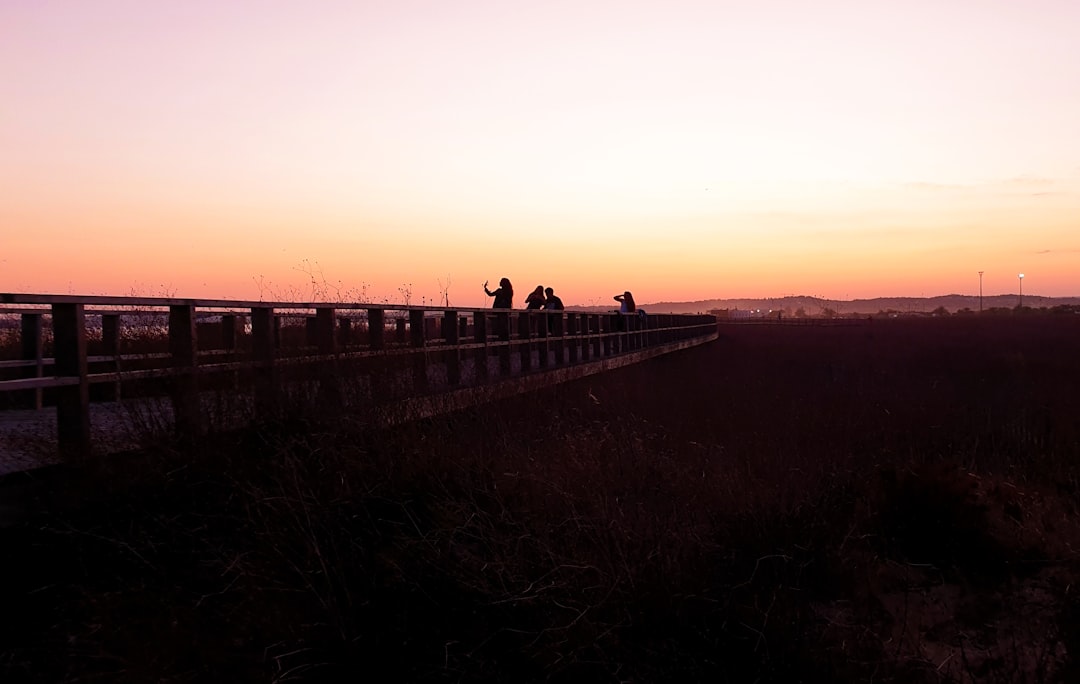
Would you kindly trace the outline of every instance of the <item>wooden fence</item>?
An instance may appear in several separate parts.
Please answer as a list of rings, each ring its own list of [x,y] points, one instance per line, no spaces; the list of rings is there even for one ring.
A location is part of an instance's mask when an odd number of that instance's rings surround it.
[[[56,408],[58,445],[62,455],[85,454],[90,450],[90,402],[149,395],[170,397],[175,428],[180,435],[202,432],[200,395],[211,389],[250,396],[257,415],[277,412],[282,388],[292,383],[313,387],[325,402],[378,406],[406,399],[451,393],[539,375],[566,380],[580,375],[583,367],[595,372],[716,338],[716,318],[710,315],[651,314],[647,316],[575,311],[558,312],[309,302],[276,302],[22,294],[0,294],[0,319],[8,324],[7,359],[0,359],[0,408]],[[517,387],[528,389],[537,383],[517,382]],[[555,371],[577,367],[577,374]]]

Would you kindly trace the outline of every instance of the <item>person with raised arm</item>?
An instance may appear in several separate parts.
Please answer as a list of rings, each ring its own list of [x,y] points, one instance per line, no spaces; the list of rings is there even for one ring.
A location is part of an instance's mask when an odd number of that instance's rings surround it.
[[[499,288],[494,291],[488,290],[488,281],[485,281],[483,285],[485,293],[489,296],[494,298],[493,308],[498,309],[508,309],[512,308],[513,291],[512,285],[508,278],[502,277],[499,283]]]

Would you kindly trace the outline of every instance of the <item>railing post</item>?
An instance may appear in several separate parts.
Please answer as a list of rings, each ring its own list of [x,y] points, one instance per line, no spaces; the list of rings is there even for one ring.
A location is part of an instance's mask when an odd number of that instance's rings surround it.
[[[531,359],[532,351],[530,341],[530,332],[532,316],[529,312],[522,312],[518,314],[518,329],[520,364],[522,373],[528,372],[531,368]]]
[[[568,357],[568,362],[572,364],[577,362],[579,357],[579,343],[577,326],[578,324],[578,315],[575,313],[567,313],[565,323],[566,327],[565,334],[567,339]]]
[[[369,375],[371,386],[371,398],[373,403],[378,403],[383,400],[389,398],[388,380],[390,372],[388,367],[389,359],[385,356],[367,358],[363,365],[370,370]],[[380,308],[368,308],[367,312],[368,346],[371,351],[380,351],[385,349],[385,310]]]
[[[487,327],[487,311],[473,311],[473,339],[476,344],[481,345],[476,350],[474,358],[474,364],[476,368],[476,377],[478,382],[482,382],[489,377],[488,368]]]
[[[443,324],[443,335],[448,348],[444,355],[447,366],[447,375],[448,383],[453,386],[461,383],[460,355],[458,347],[459,339],[458,311],[454,310],[444,311]]]
[[[410,335],[409,342],[411,347],[416,348],[423,348],[426,337],[424,310],[409,310],[409,329]]]
[[[277,385],[275,361],[278,335],[277,319],[272,308],[266,307],[258,307],[251,310],[252,322],[252,354],[255,365],[253,372],[253,383],[255,408],[258,415],[265,418],[274,415],[277,410]]]
[[[384,348],[385,318],[385,311],[382,309],[367,309],[368,325],[368,332],[369,348],[372,350],[380,350]]]
[[[555,366],[564,364],[564,315],[562,311],[548,314],[548,324],[551,335],[556,339],[548,343],[553,351],[554,361]]]
[[[317,400],[321,409],[335,411],[341,408],[343,401],[338,370],[335,357],[328,359],[320,359],[314,363],[315,374],[318,384]],[[332,307],[317,307],[315,318],[315,340],[317,351],[320,356],[330,356],[337,353],[337,339],[335,334],[336,310]]]
[[[580,359],[583,361],[588,361],[592,355],[591,319],[591,315],[583,313],[579,315],[578,326],[578,336],[580,339]]]
[[[551,344],[549,340],[551,321],[551,314],[547,312],[542,311],[538,313],[534,312],[531,315],[534,322],[534,327],[538,340],[535,345],[538,353],[538,362],[539,368],[546,368],[549,364],[549,359]]]
[[[335,326],[336,312],[334,308],[328,307],[321,307],[316,309],[316,316],[312,319],[308,319],[309,323],[314,319],[314,342],[319,354],[332,354],[336,352]]]
[[[44,374],[42,314],[38,313],[23,313],[21,317],[21,359],[28,361],[35,361],[35,366],[26,369],[23,376],[41,378]],[[38,411],[42,408],[43,391],[40,387],[26,391],[25,404]]]
[[[510,322],[510,313],[507,311],[500,311],[495,314],[496,318],[496,328],[497,338],[501,345],[498,350],[500,374],[507,376],[512,373],[510,339],[511,339]]]
[[[415,390],[419,392],[425,391],[428,387],[426,351],[424,351],[425,341],[425,312],[421,309],[409,309],[410,346],[417,350],[412,353],[413,385]]]
[[[173,390],[172,397],[176,434],[186,441],[199,434],[200,430],[197,366],[197,340],[195,308],[189,305],[172,305],[169,310],[169,348],[172,359],[172,365],[178,374],[173,377]]]
[[[54,340],[54,372],[57,377],[74,377],[79,380],[77,384],[57,388],[57,423],[59,450],[63,457],[77,458],[89,456],[91,444],[89,410],[89,389],[84,304],[53,304],[51,308]]]
[[[593,358],[598,359],[604,356],[603,350],[605,348],[602,328],[604,318],[603,314],[596,313],[590,317],[592,320],[589,327],[593,332]],[[610,348],[610,344],[606,347]]]
[[[622,314],[607,314],[601,316],[601,331],[603,343],[603,356],[608,357],[612,355],[614,347],[613,342],[613,334],[612,329],[615,322],[615,317]]]
[[[114,357],[107,367],[118,374],[120,370],[120,316],[116,314],[102,314],[102,355]],[[119,377],[112,385],[104,387],[106,398],[111,401],[119,401],[121,397],[121,383]]]

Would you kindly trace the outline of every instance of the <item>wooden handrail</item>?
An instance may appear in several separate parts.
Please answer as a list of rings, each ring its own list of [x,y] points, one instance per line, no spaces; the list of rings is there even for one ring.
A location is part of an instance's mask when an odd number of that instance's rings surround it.
[[[276,411],[275,398],[286,375],[315,383],[339,401],[342,395],[332,388],[341,382],[344,372],[371,376],[371,400],[376,403],[393,398],[387,392],[402,386],[401,380],[388,384],[389,376],[405,374],[411,397],[450,391],[573,366],[649,350],[648,356],[716,337],[717,321],[712,315],[650,314],[646,316],[582,310],[545,311],[336,302],[258,302],[238,300],[26,294],[0,294],[0,315],[21,315],[21,359],[0,361],[0,398],[33,394],[31,405],[41,409],[43,395],[56,404],[61,449],[71,453],[86,453],[90,448],[89,414],[90,386],[94,386],[96,399],[119,400],[122,388],[150,380],[162,380],[171,398],[178,431],[189,434],[201,431],[200,384],[231,375],[233,391],[252,387],[258,412]],[[168,352],[121,353],[124,326],[140,328],[140,315],[158,317]],[[219,348],[200,348],[199,339],[209,316],[220,318]],[[107,353],[88,355],[87,317],[101,317],[101,340],[91,343]],[[51,320],[53,357],[45,357],[42,320]],[[304,320],[304,326],[288,325],[291,319]]]

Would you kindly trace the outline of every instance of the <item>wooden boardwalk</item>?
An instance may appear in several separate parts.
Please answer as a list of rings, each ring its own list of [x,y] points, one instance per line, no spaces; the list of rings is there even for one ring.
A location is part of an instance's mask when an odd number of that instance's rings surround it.
[[[9,410],[0,412],[0,476],[11,473],[41,467],[59,462],[57,412],[47,407],[42,409]],[[120,402],[91,403],[90,410],[91,436],[95,451],[110,453],[127,450],[138,446],[138,417],[150,409]]]
[[[713,316],[660,314],[646,316],[571,311],[553,312],[425,307],[392,307],[345,303],[259,302],[0,294],[0,316],[19,319],[21,359],[0,362],[0,433],[0,474],[44,465],[66,456],[126,450],[155,435],[204,433],[273,417],[290,395],[311,396],[362,419],[391,424],[448,411],[619,367],[715,339],[718,330]]]

